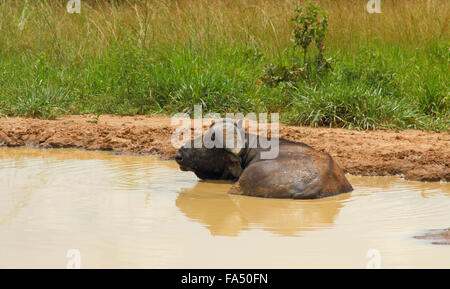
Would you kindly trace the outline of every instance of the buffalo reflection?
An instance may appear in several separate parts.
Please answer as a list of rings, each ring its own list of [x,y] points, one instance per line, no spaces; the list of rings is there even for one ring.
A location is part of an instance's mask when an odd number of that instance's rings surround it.
[[[332,227],[339,212],[351,194],[347,193],[323,199],[309,200],[270,199],[233,195],[228,195],[227,192],[231,185],[223,182],[206,182],[200,181],[192,188],[181,191],[176,201],[176,206],[188,217],[206,225],[212,235],[227,236],[238,236],[240,231],[258,228],[285,236],[297,236],[303,231],[309,231]]]

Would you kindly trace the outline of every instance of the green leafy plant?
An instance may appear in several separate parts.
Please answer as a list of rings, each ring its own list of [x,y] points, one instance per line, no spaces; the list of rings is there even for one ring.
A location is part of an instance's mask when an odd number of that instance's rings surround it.
[[[315,58],[315,63],[319,69],[326,68],[330,68],[330,62],[324,57],[325,45],[325,37],[328,30],[328,12],[320,9],[319,7],[312,4],[310,0],[306,0],[306,7],[298,7],[295,11],[295,16],[291,19],[294,23],[294,28],[292,41],[296,47],[300,47],[303,51],[303,62],[306,68],[311,64],[307,60],[308,50],[311,44],[314,42],[318,52]]]
[[[293,42],[295,47],[301,47],[303,54],[303,67],[296,63],[288,65],[276,65],[272,64],[266,67],[265,71],[265,75],[261,77],[261,81],[267,85],[274,86],[281,82],[293,82],[299,79],[309,79],[314,72],[322,72],[331,68],[330,60],[324,57],[325,47],[325,37],[328,30],[328,13],[317,6],[313,5],[309,0],[306,0],[306,7],[297,7],[295,11],[295,16],[291,19],[294,23],[292,43]],[[309,48],[313,43],[317,49],[317,53],[312,62],[308,57]]]

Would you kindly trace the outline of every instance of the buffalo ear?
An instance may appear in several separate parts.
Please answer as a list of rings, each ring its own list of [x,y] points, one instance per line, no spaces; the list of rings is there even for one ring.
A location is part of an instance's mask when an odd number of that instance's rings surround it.
[[[230,163],[227,168],[230,174],[236,179],[238,179],[242,173],[243,171],[242,167],[241,166],[241,159],[239,156],[232,154],[230,156]]]

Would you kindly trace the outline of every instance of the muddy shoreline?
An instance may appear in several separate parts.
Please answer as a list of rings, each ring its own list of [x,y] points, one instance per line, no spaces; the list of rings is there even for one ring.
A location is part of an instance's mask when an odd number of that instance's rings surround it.
[[[446,132],[432,132],[415,130],[395,131],[382,130],[370,131],[358,131],[334,128],[317,128],[290,126],[281,125],[280,130],[280,137],[294,141],[303,142],[319,150],[324,151],[333,156],[345,172],[356,175],[373,176],[399,175],[409,180],[428,181],[450,181],[450,134]],[[120,153],[157,154],[164,158],[172,159],[177,149],[171,145],[171,134],[177,127],[171,125],[170,117],[146,117],[142,116],[126,117],[103,115],[98,118],[92,115],[67,116],[52,120],[44,120],[14,117],[14,118],[0,118],[0,146],[29,146],[45,148],[81,148],[93,150],[109,150]]]

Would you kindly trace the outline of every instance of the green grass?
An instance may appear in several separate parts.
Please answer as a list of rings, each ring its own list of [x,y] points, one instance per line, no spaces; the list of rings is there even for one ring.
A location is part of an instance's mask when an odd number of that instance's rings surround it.
[[[260,78],[269,64],[285,65],[302,58],[301,52],[294,50],[290,41],[289,17],[280,15],[281,11],[290,11],[296,1],[289,1],[282,9],[257,0],[254,4],[265,11],[261,18],[249,16],[246,7],[236,8],[222,8],[221,0],[211,2],[230,15],[226,24],[220,24],[214,8],[207,6],[190,6],[165,10],[155,4],[134,4],[128,1],[123,4],[107,4],[83,3],[81,15],[68,15],[61,4],[37,4],[33,2],[5,1],[0,6],[1,27],[0,36],[0,115],[52,118],[65,114],[112,114],[125,115],[186,112],[191,113],[195,104],[202,104],[205,112],[280,112],[284,123],[318,126],[332,126],[359,129],[391,128],[396,129],[413,128],[431,130],[447,130],[450,125],[449,63],[450,53],[448,31],[441,18],[448,20],[447,16],[437,15],[439,23],[428,23],[440,33],[434,34],[418,25],[399,32],[398,40],[387,34],[385,38],[375,37],[359,26],[353,28],[356,34],[351,37],[336,30],[339,24],[347,30],[362,23],[340,23],[339,8],[332,2],[322,1],[324,7],[330,10],[330,35],[328,35],[326,56],[332,58],[332,70],[328,73],[269,86],[262,84]],[[423,33],[423,41],[413,36],[405,40],[405,31]],[[412,25],[418,19],[406,20],[404,24]],[[448,4],[444,1],[438,3],[448,10]],[[157,15],[151,11],[165,11]]]

